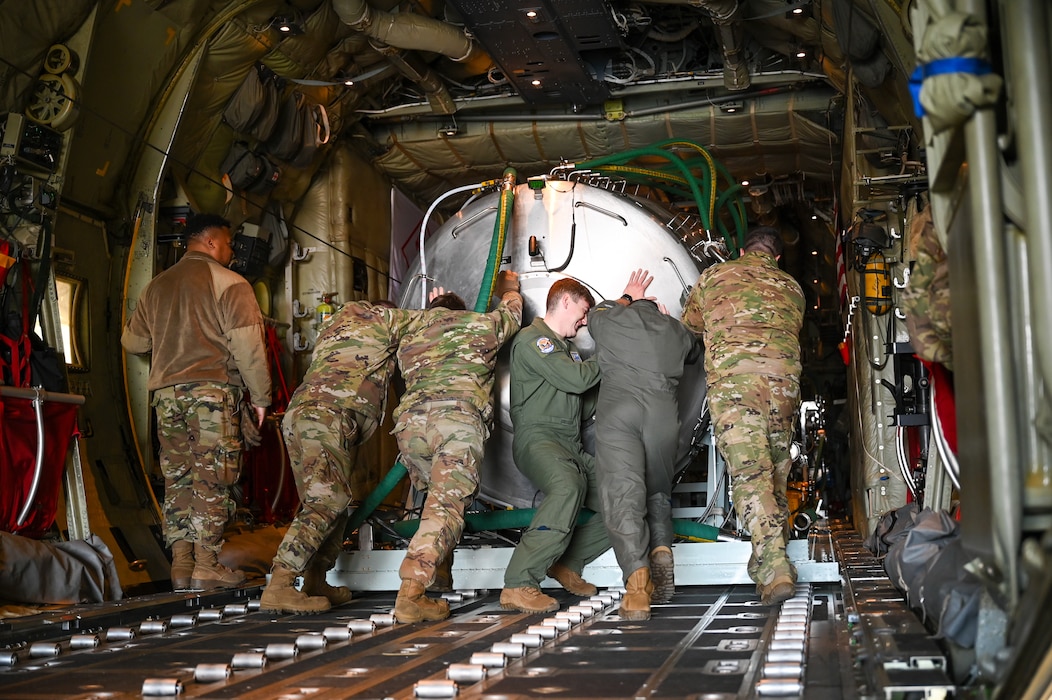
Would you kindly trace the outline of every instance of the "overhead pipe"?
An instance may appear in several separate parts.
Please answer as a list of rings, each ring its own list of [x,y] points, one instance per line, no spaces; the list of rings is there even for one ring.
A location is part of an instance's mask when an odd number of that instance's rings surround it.
[[[385,57],[401,74],[421,87],[425,93],[433,112],[437,114],[447,115],[454,114],[457,109],[455,102],[445,85],[440,76],[415,55],[406,53],[403,49],[375,42],[370,42],[371,47]]]
[[[441,54],[457,62],[467,65],[472,73],[480,74],[486,71],[492,63],[488,55],[478,47],[462,29],[436,19],[413,13],[392,13],[370,7],[365,0],[333,0],[333,9],[343,22],[352,28],[390,46],[404,49],[429,51]]]
[[[738,0],[645,0],[649,3],[687,5],[705,10],[710,15],[716,26],[717,34],[724,60],[724,85],[728,90],[735,91],[745,90],[750,87],[751,81],[744,55],[744,25],[740,16],[740,4]]]

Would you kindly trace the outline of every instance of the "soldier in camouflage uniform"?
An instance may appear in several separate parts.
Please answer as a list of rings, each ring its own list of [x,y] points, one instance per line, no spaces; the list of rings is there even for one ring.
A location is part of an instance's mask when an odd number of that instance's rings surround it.
[[[477,492],[479,481],[478,470],[492,421],[492,391],[497,351],[521,328],[522,304],[515,272],[501,272],[497,290],[503,300],[495,310],[485,314],[466,311],[462,299],[452,294],[433,295],[428,310],[411,324],[398,349],[398,360],[407,389],[395,412],[396,425],[393,432],[415,488],[428,491],[418,531],[411,540],[399,573],[402,583],[396,599],[394,614],[401,623],[444,619],[450,614],[447,601],[428,598],[425,591],[434,581],[437,567],[449,556],[459,540],[464,524],[464,509]]]
[[[901,301],[911,342],[917,355],[927,361],[940,363],[953,370],[949,273],[947,257],[939,242],[933,223],[930,206],[922,212],[916,215],[911,223],[909,237],[910,256],[914,261],[908,283],[901,295]]]
[[[239,585],[246,579],[243,572],[226,568],[218,562],[225,525],[233,506],[228,492],[240,475],[242,443],[239,410],[245,388],[249,390],[256,426],[261,426],[272,397],[261,313],[251,286],[242,276],[226,268],[233,256],[230,222],[218,215],[192,216],[186,223],[187,252],[180,261],[154,278],[142,292],[120,341],[127,352],[152,355],[148,382],[157,416],[161,469],[165,479],[164,518],[165,539],[173,551],[171,577],[174,590],[199,590]]]
[[[761,227],[749,232],[740,258],[706,268],[695,285],[684,308],[682,322],[704,339],[708,400],[718,448],[726,460],[733,483],[733,499],[736,510],[752,537],[753,555],[749,570],[765,605],[779,604],[794,594],[795,572],[786,555],[787,489],[794,415],[799,402],[800,351],[799,340],[805,301],[800,285],[777,265],[784,245],[776,229]]]
[[[281,425],[302,506],[284,536],[273,561],[271,580],[261,596],[261,609],[289,612],[319,612],[352,599],[347,587],[334,587],[325,582],[326,572],[333,567],[341,549],[351,498],[351,475],[358,446],[370,438],[383,419],[390,377],[395,364],[395,352],[407,324],[416,312],[392,308],[385,303],[351,302],[344,305],[319,332],[311,364],[291,400]],[[294,588],[296,576],[303,576],[302,591]]]

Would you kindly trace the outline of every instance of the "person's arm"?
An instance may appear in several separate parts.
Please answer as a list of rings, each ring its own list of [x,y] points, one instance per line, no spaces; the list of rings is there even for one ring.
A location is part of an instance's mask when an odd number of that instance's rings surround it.
[[[623,295],[616,301],[620,304],[626,306],[636,300],[645,299],[655,300],[655,297],[645,297],[647,289],[652,282],[654,278],[647,270],[640,268],[630,274],[630,278],[624,289]]]
[[[233,360],[250,395],[252,405],[258,416],[259,410],[271,406],[271,383],[262,316],[251,287],[245,283],[233,285],[227,289],[219,302],[224,309],[228,327],[225,333]]]
[[[704,319],[702,311],[702,282],[700,278],[691,290],[681,316],[681,320],[687,329],[699,337],[703,336],[704,332]]]

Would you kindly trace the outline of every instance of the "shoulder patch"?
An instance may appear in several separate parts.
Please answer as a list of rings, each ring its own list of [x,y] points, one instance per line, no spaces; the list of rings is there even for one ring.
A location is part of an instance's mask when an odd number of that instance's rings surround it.
[[[551,339],[545,336],[542,336],[536,340],[536,346],[542,354],[549,354],[555,350],[555,346]]]

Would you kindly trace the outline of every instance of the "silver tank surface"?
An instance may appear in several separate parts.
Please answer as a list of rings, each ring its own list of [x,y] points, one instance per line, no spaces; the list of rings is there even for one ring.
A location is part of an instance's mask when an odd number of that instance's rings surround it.
[[[518,271],[524,303],[523,326],[544,313],[547,293],[554,280],[571,276],[586,285],[598,300],[619,298],[632,271],[647,268],[655,278],[647,292],[668,308],[670,314],[678,318],[689,290],[699,275],[698,265],[666,224],[676,216],[650,202],[576,182],[552,179],[535,191],[525,184],[517,186],[511,228],[506,238],[500,268]],[[426,292],[437,285],[460,294],[473,309],[485,270],[499,203],[498,192],[470,201],[427,240],[424,254],[427,282],[422,284],[419,259],[408,271],[401,305],[406,308],[423,308]],[[515,466],[511,449],[513,428],[508,407],[509,377],[507,359],[510,342],[498,358],[495,392],[496,424],[487,445],[481,476],[480,498],[500,505],[526,508],[535,506],[543,496]],[[688,367],[679,391],[681,425],[680,456],[688,450],[706,392],[701,361]],[[594,353],[594,342],[584,327],[574,341],[585,358]],[[585,447],[592,451],[595,430],[590,427],[585,431]],[[530,239],[535,236],[534,255],[530,255]]]

